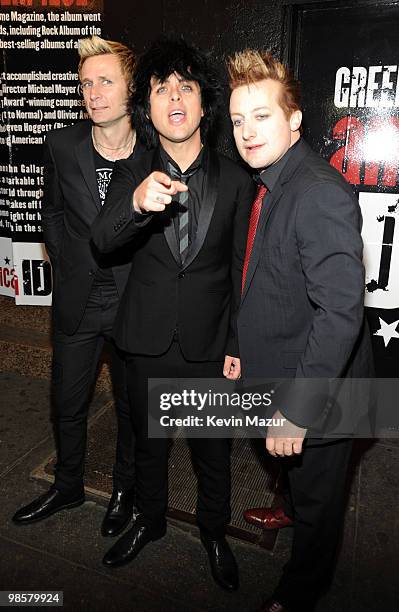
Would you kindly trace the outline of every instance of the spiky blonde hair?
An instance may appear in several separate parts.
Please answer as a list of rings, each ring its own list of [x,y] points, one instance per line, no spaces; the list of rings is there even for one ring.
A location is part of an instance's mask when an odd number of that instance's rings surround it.
[[[300,84],[294,77],[288,67],[275,59],[269,52],[250,49],[246,49],[231,56],[227,60],[227,67],[229,78],[230,89],[233,90],[240,86],[255,83],[267,79],[271,79],[281,83],[280,105],[288,119],[294,111],[301,110],[301,101]]]
[[[115,41],[106,40],[94,35],[89,38],[80,39],[78,50],[80,60],[78,68],[79,78],[81,74],[82,67],[86,59],[100,55],[111,54],[116,56],[119,60],[122,72],[125,77],[128,84],[132,81],[132,79],[136,64],[136,59],[133,51],[123,44]]]

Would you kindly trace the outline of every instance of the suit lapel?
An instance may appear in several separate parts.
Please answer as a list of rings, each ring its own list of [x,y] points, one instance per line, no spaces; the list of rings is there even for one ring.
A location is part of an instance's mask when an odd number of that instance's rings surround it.
[[[207,163],[204,191],[205,195],[205,199],[201,203],[200,211],[197,230],[195,238],[191,245],[186,259],[183,268],[187,268],[193,261],[202,247],[207,234],[215,206],[218,193],[218,189],[220,174],[220,164],[217,154],[208,148]]]
[[[91,130],[89,130],[87,134],[75,147],[75,154],[84,179],[91,194],[94,202],[99,211],[101,208],[101,202],[98,189],[92,144],[91,135]]]

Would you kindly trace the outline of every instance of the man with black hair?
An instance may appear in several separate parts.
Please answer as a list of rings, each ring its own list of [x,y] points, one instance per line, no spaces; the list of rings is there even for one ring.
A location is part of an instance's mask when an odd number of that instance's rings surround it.
[[[131,104],[134,126],[148,147],[157,146],[137,162],[123,161],[116,165],[105,205],[93,227],[93,239],[100,251],[109,252],[130,242],[133,255],[132,269],[114,326],[114,337],[119,347],[127,353],[129,392],[136,438],[136,477],[138,517],[134,525],[103,558],[106,566],[122,565],[132,560],[149,541],[161,538],[166,531],[168,440],[149,438],[147,428],[147,379],[157,377],[214,378],[223,375],[235,380],[240,374],[235,317],[240,298],[240,287],[253,186],[247,174],[234,163],[210,149],[206,142],[216,119],[221,101],[221,81],[206,55],[180,38],[162,38],[139,59]],[[189,443],[198,480],[197,518],[203,543],[208,553],[214,579],[225,589],[232,590],[238,588],[238,571],[234,557],[225,539],[225,528],[230,519],[230,472],[229,441],[225,439],[190,439]]]

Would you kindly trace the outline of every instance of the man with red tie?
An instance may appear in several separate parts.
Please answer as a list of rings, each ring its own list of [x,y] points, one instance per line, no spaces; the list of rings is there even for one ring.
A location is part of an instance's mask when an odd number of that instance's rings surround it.
[[[285,67],[268,53],[247,50],[229,59],[228,65],[231,91],[230,111],[236,145],[241,156],[248,165],[257,171],[258,192],[252,208],[243,274],[241,303],[237,322],[242,374],[244,378],[292,379],[294,383],[307,379],[322,381],[344,377],[367,377],[373,373],[369,334],[364,319],[364,271],[362,262],[361,217],[359,207],[350,187],[337,171],[312,151],[301,137],[301,113],[299,84]],[[284,507],[273,512],[269,509],[246,510],[246,519],[265,528],[276,528],[292,524],[294,531],[291,557],[275,590],[262,609],[271,612],[311,610],[331,579],[345,500],[345,479],[351,448],[351,440],[316,439],[312,432],[315,416],[315,406],[299,397],[296,402],[281,402],[275,416],[287,419],[283,427],[268,427],[265,447],[272,456],[281,458],[288,485]]]

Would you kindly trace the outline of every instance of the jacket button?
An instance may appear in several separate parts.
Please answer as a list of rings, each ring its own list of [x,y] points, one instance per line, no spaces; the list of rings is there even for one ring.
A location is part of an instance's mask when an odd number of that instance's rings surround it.
[[[89,274],[90,276],[94,276],[95,275],[95,271],[91,269],[90,271],[89,269]]]
[[[178,279],[183,279],[185,277],[185,273],[184,272],[180,272],[178,275]]]

